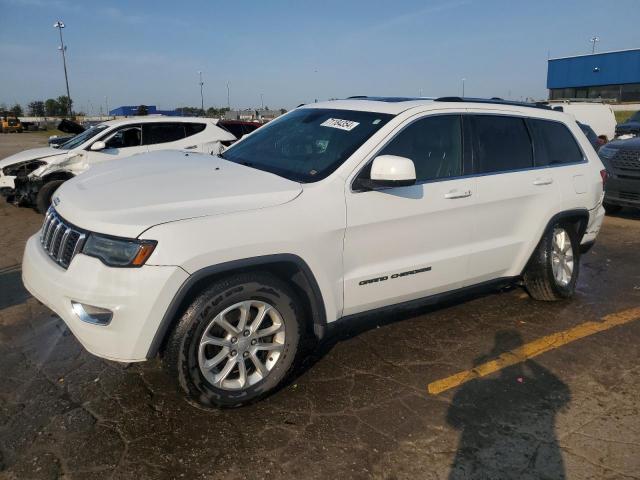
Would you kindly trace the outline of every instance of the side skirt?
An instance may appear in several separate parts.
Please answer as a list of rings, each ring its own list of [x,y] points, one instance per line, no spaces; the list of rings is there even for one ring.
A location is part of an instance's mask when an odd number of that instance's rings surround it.
[[[476,296],[492,292],[515,284],[522,277],[516,276],[514,277],[504,277],[497,279],[487,281],[474,285],[417,299],[399,303],[349,315],[342,317],[335,321],[327,324],[327,338],[336,335],[349,327],[366,327],[362,330],[376,322],[374,317],[387,316],[394,316],[408,311],[448,302],[466,300]]]

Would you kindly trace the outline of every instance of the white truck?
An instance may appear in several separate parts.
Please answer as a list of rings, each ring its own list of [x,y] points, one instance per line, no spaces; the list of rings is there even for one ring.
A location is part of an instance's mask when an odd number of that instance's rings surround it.
[[[124,362],[142,361],[159,355],[189,398],[204,405],[239,406],[266,396],[284,382],[303,354],[302,338],[323,339],[333,327],[371,312],[437,301],[471,291],[519,283],[536,299],[550,301],[572,297],[578,276],[580,256],[596,239],[603,217],[603,183],[607,172],[572,117],[549,109],[505,102],[448,98],[440,100],[367,97],[312,104],[296,109],[242,139],[219,156],[167,151],[140,155],[123,164],[109,162],[65,183],[56,193],[41,230],[27,242],[22,268],[24,285],[37,298],[57,313],[88,351],[101,357]]]

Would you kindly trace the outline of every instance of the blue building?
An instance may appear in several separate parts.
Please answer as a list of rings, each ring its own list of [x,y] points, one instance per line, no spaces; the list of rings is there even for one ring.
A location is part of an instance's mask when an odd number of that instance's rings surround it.
[[[634,49],[592,54],[552,59],[548,61],[547,85],[550,100],[565,99],[601,99],[614,102],[640,102],[640,49]]]
[[[109,111],[109,115],[114,116],[133,116],[137,115],[139,104],[134,106],[121,106],[115,109]],[[155,105],[146,105],[147,110],[147,114],[152,115],[178,116],[182,116],[178,110],[158,110]]]

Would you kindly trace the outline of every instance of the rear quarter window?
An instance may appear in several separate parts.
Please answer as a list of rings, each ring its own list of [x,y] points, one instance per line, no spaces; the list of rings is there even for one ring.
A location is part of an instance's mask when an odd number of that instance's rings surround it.
[[[582,151],[580,149],[574,136],[565,125],[559,122],[537,119],[530,119],[529,124],[533,138],[535,155],[535,166],[544,166],[582,162],[584,158]]]
[[[206,124],[202,123],[187,123],[184,125],[185,129],[186,137],[188,137],[199,133],[205,130],[206,126]]]

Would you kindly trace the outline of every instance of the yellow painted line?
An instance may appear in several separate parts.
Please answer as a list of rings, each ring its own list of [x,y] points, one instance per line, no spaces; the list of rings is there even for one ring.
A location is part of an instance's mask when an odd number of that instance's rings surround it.
[[[427,388],[428,392],[432,395],[437,395],[447,390],[451,389],[476,378],[484,377],[505,368],[525,361],[551,350],[583,338],[633,321],[640,320],[640,306],[607,315],[599,321],[590,321],[570,329],[549,335],[525,344],[513,350],[505,352],[494,360],[479,365],[473,369],[462,371],[451,376],[430,383]]]

